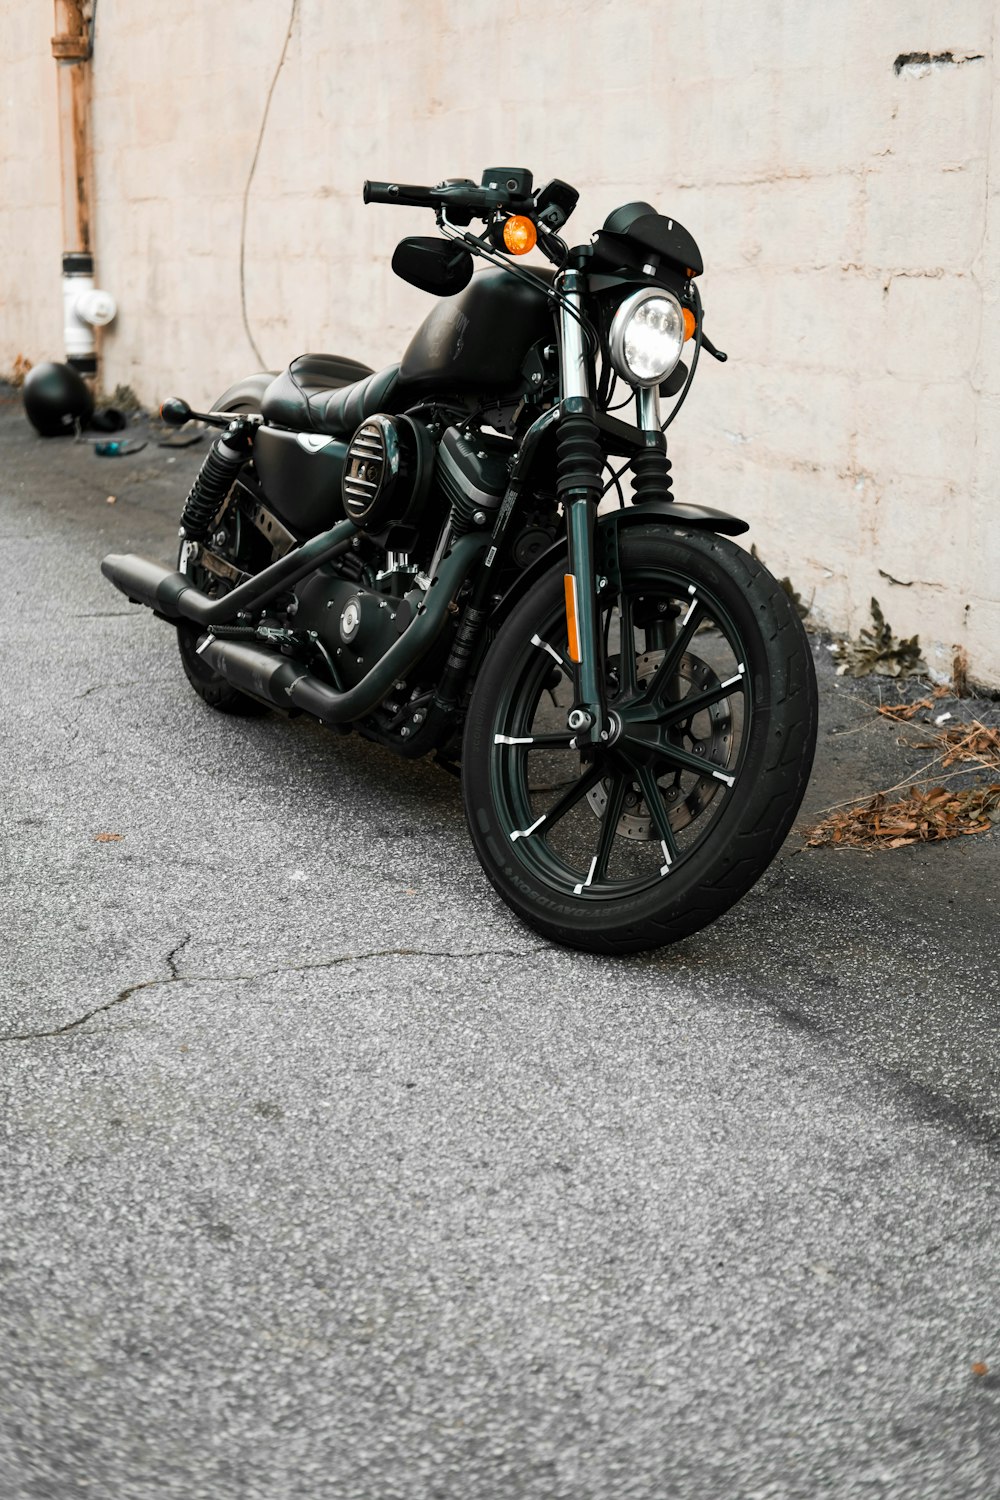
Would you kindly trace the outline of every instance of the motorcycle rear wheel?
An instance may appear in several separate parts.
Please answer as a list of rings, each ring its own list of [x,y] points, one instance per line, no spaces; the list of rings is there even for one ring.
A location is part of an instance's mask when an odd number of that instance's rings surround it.
[[[512,612],[487,654],[470,703],[462,755],[463,791],[470,832],[484,871],[505,902],[539,933],[569,947],[604,953],[639,951],[675,942],[712,922],[747,892],[777,853],[796,815],[807,784],[815,746],[817,703],[814,667],[801,621],[785,590],[761,565],[727,539],[651,526],[623,530],[620,548],[621,585],[601,595],[608,705],[621,727],[608,749],[578,751],[565,724],[573,698],[566,630],[562,565],[553,569]]]

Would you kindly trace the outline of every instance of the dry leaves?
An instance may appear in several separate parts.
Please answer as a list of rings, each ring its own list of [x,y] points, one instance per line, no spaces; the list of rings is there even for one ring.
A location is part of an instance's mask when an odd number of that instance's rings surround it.
[[[896,848],[915,843],[945,840],[959,835],[986,832],[1000,823],[1000,783],[952,791],[939,785],[926,792],[913,788],[900,801],[888,802],[885,793],[879,793],[863,806],[833,813],[814,828],[807,841],[807,847]]]
[[[908,722],[924,710],[932,712],[937,705],[934,700],[953,699],[955,695],[946,685],[938,685],[933,690],[932,696],[922,698],[911,703],[887,704],[880,704],[875,708],[878,714],[895,722]]]
[[[919,748],[935,748],[938,744],[948,747],[941,763],[946,768],[957,762],[973,761],[990,768],[1000,768],[1000,729],[987,727],[977,720],[971,724],[952,727],[942,732],[935,741]]]
[[[879,715],[895,722],[909,722],[919,711],[932,709],[934,705],[930,698],[924,698],[909,704],[885,705],[879,705],[876,710]]]
[[[878,715],[895,723],[926,727],[932,720],[937,732],[924,742],[901,737],[897,743],[908,748],[936,751],[932,759],[897,784],[869,797],[823,810],[829,815],[808,832],[805,847],[895,848],[991,831],[1000,825],[1000,726],[990,726],[977,720],[941,728],[952,712],[936,713],[942,698],[955,701],[954,687],[939,685],[928,695],[909,703],[871,705]],[[876,632],[862,632],[872,650],[892,638],[875,599],[871,600]],[[989,772],[989,784],[968,785],[973,766]],[[910,642],[895,642],[905,656],[918,645],[916,636]],[[955,789],[933,783],[936,778],[949,782],[960,781],[965,784]]]
[[[857,642],[840,641],[835,648],[835,654],[841,659],[837,674],[858,677],[874,674],[894,677],[916,676],[927,672],[927,666],[921,655],[918,636],[902,639],[895,637],[884,617],[878,601],[873,596],[870,602],[873,629],[862,628]]]

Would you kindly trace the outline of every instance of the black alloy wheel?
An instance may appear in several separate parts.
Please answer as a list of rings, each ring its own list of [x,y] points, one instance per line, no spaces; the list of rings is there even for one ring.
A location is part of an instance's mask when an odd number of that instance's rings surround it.
[[[470,831],[485,872],[505,901],[537,930],[563,944],[599,952],[635,951],[672,942],[711,922],[747,891],[777,852],[798,810],[811,767],[816,731],[816,687],[808,641],[788,595],[762,566],[726,539],[646,526],[622,531],[620,585],[600,596],[608,699],[613,725],[607,745],[580,750],[566,722],[573,696],[563,597],[563,568],[556,567],[511,614],[487,655],[470,705],[463,754],[463,786]]]

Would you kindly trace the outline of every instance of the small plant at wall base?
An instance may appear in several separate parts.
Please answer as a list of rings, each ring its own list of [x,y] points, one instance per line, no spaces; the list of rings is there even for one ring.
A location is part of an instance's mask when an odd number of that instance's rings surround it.
[[[142,404],[132,387],[126,384],[117,384],[108,397],[102,399],[100,404],[109,406],[126,413],[133,414],[142,410]]]
[[[873,624],[872,628],[862,628],[857,641],[840,640],[833,649],[834,655],[839,658],[838,675],[861,677],[874,674],[898,678],[923,675],[929,670],[921,654],[918,636],[899,638],[894,636],[876,597],[871,597],[870,606]]]
[[[961,646],[954,646],[952,670],[952,685],[954,696],[958,698],[969,697],[968,654]]]

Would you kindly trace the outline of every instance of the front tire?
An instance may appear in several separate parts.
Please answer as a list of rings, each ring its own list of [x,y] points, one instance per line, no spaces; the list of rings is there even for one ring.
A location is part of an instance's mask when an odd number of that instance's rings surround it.
[[[563,598],[563,566],[555,567],[512,612],[487,655],[470,703],[463,750],[463,791],[470,832],[484,871],[505,902],[540,934],[569,946],[602,953],[638,951],[674,942],[709,924],[749,890],[779,850],[802,800],[816,743],[817,695],[811,654],[801,622],[786,592],[760,564],[723,537],[687,534],[651,524],[621,531],[619,583],[600,596],[608,705],[622,728],[608,749],[576,750],[565,719],[573,698]]]

